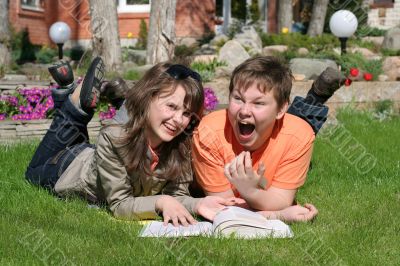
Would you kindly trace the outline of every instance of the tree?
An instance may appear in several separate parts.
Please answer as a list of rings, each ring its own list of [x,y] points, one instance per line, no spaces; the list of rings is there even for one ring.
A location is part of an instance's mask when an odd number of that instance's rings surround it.
[[[288,28],[290,32],[291,31],[293,18],[293,11],[292,0],[280,0],[282,1],[277,1],[278,3],[278,32],[281,32],[283,28]]]
[[[327,11],[329,2],[329,0],[314,0],[312,12],[311,20],[309,25],[307,34],[310,36],[314,36],[321,35],[323,32],[325,21]]]
[[[152,0],[151,3],[150,19],[148,35],[147,46],[147,56],[146,60],[148,64],[155,64],[159,62],[165,61],[173,58],[176,41],[175,28],[176,6],[177,0]]]
[[[122,61],[118,22],[117,8],[116,1],[104,0],[89,0],[90,7],[91,27],[92,33],[93,51],[95,56],[100,56],[103,58],[107,71],[118,71],[121,67]]]
[[[0,23],[0,67],[2,67],[6,68],[10,63],[10,35],[8,17],[8,0],[0,0],[0,21],[2,21],[2,23]]]

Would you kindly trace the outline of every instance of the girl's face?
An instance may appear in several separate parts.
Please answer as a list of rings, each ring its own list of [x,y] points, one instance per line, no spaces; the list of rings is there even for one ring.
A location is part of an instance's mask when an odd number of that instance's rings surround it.
[[[153,148],[157,148],[161,143],[170,141],[181,133],[188,125],[191,119],[191,112],[185,107],[184,102],[186,92],[182,86],[178,86],[174,93],[170,94],[170,91],[162,93],[151,101],[148,116],[148,122],[146,130],[146,134],[149,145]]]

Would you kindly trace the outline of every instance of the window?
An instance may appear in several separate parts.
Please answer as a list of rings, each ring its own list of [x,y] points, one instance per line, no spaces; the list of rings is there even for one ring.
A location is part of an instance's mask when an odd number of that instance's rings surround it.
[[[118,8],[118,12],[121,13],[149,13],[150,11],[150,0],[117,0]]]
[[[26,9],[38,11],[43,11],[44,4],[44,0],[21,0],[21,7],[24,9]]]

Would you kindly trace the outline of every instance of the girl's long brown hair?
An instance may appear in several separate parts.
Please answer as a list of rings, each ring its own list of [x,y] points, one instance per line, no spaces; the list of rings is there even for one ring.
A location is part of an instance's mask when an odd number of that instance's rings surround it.
[[[191,174],[191,157],[190,153],[191,141],[191,134],[195,126],[197,126],[203,111],[204,94],[202,84],[191,77],[178,80],[170,76],[166,71],[172,64],[170,63],[159,63],[153,67],[128,91],[125,103],[129,120],[124,126],[126,133],[125,137],[119,141],[124,149],[125,165],[128,173],[135,171],[143,172],[148,175],[154,175],[158,177],[172,180],[179,177],[189,177]],[[168,92],[173,94],[179,84],[185,90],[186,94],[184,101],[185,106],[190,110],[192,117],[188,127],[179,135],[169,142],[161,144],[158,151],[159,155],[159,163],[156,168],[162,171],[152,172],[150,168],[150,163],[148,159],[148,144],[145,130],[148,124],[148,114],[151,101],[157,97],[162,93]]]

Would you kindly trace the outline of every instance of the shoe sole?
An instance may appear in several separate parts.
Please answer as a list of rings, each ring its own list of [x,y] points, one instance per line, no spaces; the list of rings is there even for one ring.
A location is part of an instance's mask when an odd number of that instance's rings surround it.
[[[99,97],[100,93],[100,89],[101,83],[104,77],[104,65],[103,61],[100,57],[96,57],[92,62],[87,72],[83,81],[80,96],[81,107],[84,109],[94,109],[93,103],[96,102]]]

